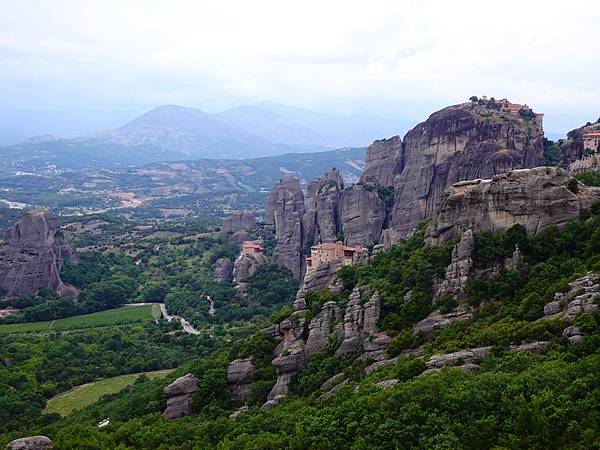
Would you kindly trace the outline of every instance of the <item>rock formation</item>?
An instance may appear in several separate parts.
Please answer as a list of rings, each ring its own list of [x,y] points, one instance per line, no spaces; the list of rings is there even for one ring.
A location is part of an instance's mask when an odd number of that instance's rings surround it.
[[[267,262],[263,252],[251,252],[244,249],[244,244],[239,256],[236,259],[233,266],[233,280],[235,284],[239,285],[255,274],[259,267]]]
[[[395,177],[403,171],[405,162],[403,156],[402,141],[400,136],[395,136],[388,139],[376,140],[368,147],[365,162],[365,169],[360,179],[360,184],[371,183],[383,186],[394,186],[395,182]]]
[[[338,238],[338,233],[341,228],[341,215],[340,211],[341,203],[341,192],[344,188],[344,182],[338,170],[334,168],[323,175],[312,180],[308,186],[307,210],[303,217],[304,238],[304,242],[308,245],[324,242],[335,242]]]
[[[561,164],[566,166],[573,164],[576,160],[585,159],[588,153],[598,152],[599,148],[589,148],[594,146],[591,145],[583,138],[586,133],[600,132],[600,120],[595,123],[590,123],[569,132],[565,141],[559,144]]]
[[[196,377],[189,373],[177,379],[163,389],[166,397],[166,408],[163,413],[163,416],[167,419],[173,419],[188,416],[191,411],[191,406],[193,395],[198,388],[197,384],[198,380]]]
[[[289,268],[297,281],[302,279],[305,267],[305,262],[303,254],[304,246],[303,218],[305,211],[304,197],[298,178],[290,177],[276,183],[269,195],[266,214],[266,224],[274,226],[277,244],[273,253],[272,262],[277,265]]]
[[[225,257],[221,257],[215,262],[214,269],[214,276],[213,278],[216,283],[224,284],[222,283],[228,283],[232,281],[232,273],[234,265],[229,258]]]
[[[343,336],[342,314],[339,306],[335,302],[331,301],[325,303],[318,314],[310,321],[308,328],[308,336],[305,347],[305,353],[307,358],[314,353],[320,353],[324,351],[328,339],[332,336],[337,340],[341,340]]]
[[[238,399],[243,400],[250,391],[250,386],[254,369],[252,358],[246,358],[244,359],[238,359],[231,362],[228,367],[227,372],[227,382]]]
[[[12,441],[6,446],[6,450],[49,450],[53,448],[52,441],[48,437],[44,436],[34,436],[30,437],[20,438]]]
[[[407,234],[422,220],[431,216],[445,189],[453,183],[480,178],[490,178],[497,174],[518,168],[534,167],[543,164],[543,132],[541,126],[522,118],[515,117],[486,103],[471,102],[466,104],[452,106],[432,114],[428,119],[408,132],[403,141],[403,150],[406,161],[402,173],[394,179],[395,201],[390,220],[390,227],[402,234]]]
[[[228,235],[231,235],[240,231],[252,232],[252,231],[256,230],[257,226],[256,220],[252,214],[244,211],[244,212],[235,213],[228,217],[224,219],[223,223],[221,227],[221,232]]]
[[[355,185],[343,191],[341,198],[342,224],[342,228],[344,236],[344,243],[347,245],[356,245],[371,246],[379,242],[386,215],[386,211],[384,203],[378,196],[377,187],[373,185]]]
[[[434,302],[441,297],[448,294],[458,298],[463,291],[465,287],[474,264],[472,257],[475,246],[473,231],[469,229],[462,234],[460,242],[453,248],[451,263],[446,269],[445,278],[441,283],[434,285],[433,294],[433,298]]]
[[[19,297],[33,293],[42,288],[55,290],[62,296],[74,298],[77,294],[76,289],[63,283],[60,278],[59,273],[65,261],[77,261],[78,257],[74,248],[59,235],[60,222],[58,217],[44,211],[32,211],[27,214],[5,234],[5,243],[0,250],[0,288],[4,289],[6,297]]]
[[[465,231],[469,229],[475,232],[482,230],[495,231],[509,228],[517,223],[524,226],[529,234],[533,234],[550,225],[562,225],[571,219],[579,217],[581,211],[589,208],[594,200],[600,197],[600,189],[587,187],[573,178],[565,171],[556,167],[539,167],[531,169],[515,170],[496,176],[490,180],[474,180],[455,184],[445,191],[439,208],[433,216],[426,233],[428,245],[438,245],[458,237]]]

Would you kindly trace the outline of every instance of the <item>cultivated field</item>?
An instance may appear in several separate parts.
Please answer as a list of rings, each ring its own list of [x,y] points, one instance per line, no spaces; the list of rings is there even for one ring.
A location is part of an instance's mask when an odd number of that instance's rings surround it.
[[[81,409],[99,400],[102,395],[114,394],[120,391],[127,386],[133,383],[141,374],[137,373],[113,377],[78,386],[66,392],[49,399],[44,413],[58,413],[64,417],[77,409]],[[157,378],[165,376],[174,369],[162,370],[144,373],[150,378]]]
[[[98,312],[86,315],[75,316],[51,321],[0,325],[0,334],[30,332],[61,331],[65,331],[88,328],[125,324],[139,322],[150,321],[154,319],[153,310],[156,305],[151,305],[132,306],[124,306],[120,308]]]

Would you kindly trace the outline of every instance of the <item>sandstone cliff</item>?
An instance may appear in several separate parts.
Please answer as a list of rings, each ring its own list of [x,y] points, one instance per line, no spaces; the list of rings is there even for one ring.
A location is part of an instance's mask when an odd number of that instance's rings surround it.
[[[383,201],[379,198],[376,186],[372,185],[355,185],[343,191],[341,199],[342,223],[342,228],[344,236],[344,243],[347,245],[356,245],[371,246],[379,242],[386,215],[386,210]]]
[[[220,257],[215,263],[214,270],[214,274],[213,278],[216,283],[228,283],[232,281],[232,274],[234,266],[230,259],[226,257]]]
[[[438,210],[434,214],[426,232],[428,245],[438,245],[459,237],[466,230],[478,231],[482,230],[495,231],[509,228],[517,223],[524,226],[529,234],[533,234],[550,225],[562,225],[571,219],[579,217],[582,210],[589,208],[594,200],[600,197],[600,189],[587,187],[573,178],[565,171],[556,167],[538,167],[531,169],[514,170],[487,180],[474,180],[455,184],[445,191]]]
[[[65,261],[77,261],[78,257],[74,248],[67,242],[61,238],[59,233],[60,223],[59,218],[44,211],[34,211],[27,214],[5,234],[5,242],[0,251],[0,287],[5,290],[6,297],[19,297],[33,293],[42,288],[56,290],[60,295],[73,298],[78,294],[74,287],[65,285],[60,278],[60,271]]]
[[[341,192],[344,188],[344,182],[338,170],[334,168],[323,175],[314,179],[309,183],[307,191],[307,210],[303,217],[304,237],[304,241],[307,245],[325,242],[335,242],[341,227],[341,215],[340,211],[341,203]]]
[[[272,263],[290,269],[296,281],[302,279],[305,268],[305,261],[303,253],[304,247],[303,217],[305,212],[304,196],[298,178],[290,177],[276,183],[269,195],[266,214],[266,224],[274,227],[277,244],[272,255]]]
[[[562,164],[566,166],[578,160],[586,157],[587,153],[596,152],[600,149],[596,148],[588,148],[592,146],[584,140],[585,133],[600,132],[600,122],[595,123],[589,123],[583,126],[569,132],[565,141],[559,144],[561,165]]]
[[[241,231],[251,232],[256,230],[257,226],[256,220],[252,214],[244,211],[244,212],[235,213],[228,217],[224,219],[223,223],[221,227],[221,232],[227,235],[231,235]]]

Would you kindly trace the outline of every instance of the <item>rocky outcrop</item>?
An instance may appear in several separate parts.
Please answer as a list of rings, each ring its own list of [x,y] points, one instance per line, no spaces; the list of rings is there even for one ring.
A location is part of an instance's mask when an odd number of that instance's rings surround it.
[[[579,278],[569,283],[569,288],[567,292],[559,292],[555,294],[553,300],[545,305],[544,310],[544,319],[551,319],[559,317],[571,324],[577,315],[584,312],[597,313],[600,308],[598,304],[600,300],[600,275],[593,272],[589,272],[584,276]],[[563,335],[567,337],[570,342],[577,342],[581,340],[585,334],[578,326],[570,325],[564,329]]]
[[[537,167],[532,169],[514,170],[487,180],[476,180],[453,184],[444,194],[439,208],[433,216],[426,233],[428,245],[438,245],[458,237],[466,230],[477,232],[481,230],[496,231],[509,228],[516,224],[523,225],[529,234],[533,234],[550,225],[564,225],[568,220],[579,217],[582,211],[590,207],[594,199],[600,198],[600,189],[587,187],[573,178],[565,171],[556,167]]]
[[[445,295],[450,295],[457,299],[462,294],[470,275],[474,264],[472,257],[475,247],[474,235],[470,228],[462,234],[460,242],[453,248],[451,258],[451,263],[446,269],[445,278],[438,284],[434,285],[433,290],[434,291],[433,298],[434,302]]]
[[[42,288],[54,290],[64,297],[76,298],[77,293],[76,289],[63,283],[59,275],[65,261],[77,261],[78,257],[74,248],[62,238],[59,232],[60,224],[59,218],[44,211],[32,211],[24,216],[19,222],[6,232],[4,245],[0,250],[0,288],[4,289],[6,297],[19,297],[33,293]]]
[[[568,166],[577,173],[579,165],[570,166],[577,161],[586,159],[587,154],[594,152],[598,152],[599,148],[588,148],[592,147],[585,141],[584,137],[585,133],[600,132],[600,120],[595,123],[589,123],[576,129],[570,131],[567,136],[567,139],[559,143],[560,157],[561,165]]]
[[[163,389],[166,397],[166,408],[163,413],[163,416],[167,419],[173,419],[188,416],[191,411],[192,398],[198,387],[197,385],[198,379],[189,373],[184,376],[177,379]]]
[[[446,328],[455,322],[468,320],[472,318],[472,311],[470,307],[465,306],[461,306],[450,312],[445,314],[437,313],[433,313],[424,319],[413,325],[412,329],[414,333],[429,333],[435,330]]]
[[[221,233],[228,235],[232,235],[240,231],[252,232],[256,230],[257,226],[256,220],[252,214],[244,211],[244,212],[235,213],[228,217],[224,219],[223,223],[221,227]]]
[[[277,375],[277,380],[267,397],[268,400],[273,400],[280,396],[285,396],[289,391],[289,386],[293,375],[306,366],[305,344],[303,337],[306,324],[305,315],[303,311],[293,313],[289,318],[282,321],[277,327],[276,333],[283,337],[278,356],[273,359],[272,363],[275,368]]]
[[[344,236],[344,243],[347,245],[356,245],[371,246],[379,242],[384,224],[386,215],[385,203],[380,199],[375,185],[355,185],[343,191],[341,196],[342,228]]]
[[[514,169],[533,167],[543,164],[543,132],[540,124],[522,117],[517,117],[489,102],[483,101],[451,106],[434,113],[424,122],[418,125],[405,135],[402,148],[404,161],[403,170],[394,180],[395,199],[390,219],[390,227],[405,236],[417,226],[419,222],[432,215],[445,189],[456,182],[481,178],[489,178]]]
[[[425,364],[428,369],[437,368],[442,368],[448,366],[455,366],[470,363],[477,359],[484,358],[488,355],[492,348],[490,345],[486,347],[483,347],[468,349],[446,354],[441,354],[433,355]]]
[[[244,359],[238,359],[231,362],[228,367],[227,372],[227,381],[234,394],[238,399],[243,400],[250,391],[250,386],[254,369],[252,358],[246,358]]]
[[[341,216],[340,212],[341,202],[341,193],[344,188],[344,182],[338,170],[334,168],[330,171],[326,172],[323,176],[316,178],[309,183],[307,191],[308,195],[307,201],[308,207],[303,219],[304,242],[308,245],[325,242],[336,242],[341,228]]]
[[[307,358],[314,353],[319,353],[324,351],[326,343],[331,337],[339,341],[343,336],[342,315],[340,307],[335,302],[331,301],[325,303],[318,314],[311,320],[308,326],[308,336],[305,347],[305,353]]]
[[[266,224],[274,227],[277,244],[272,255],[272,263],[290,269],[294,277],[298,281],[302,279],[305,268],[305,262],[303,254],[304,246],[303,217],[305,212],[304,197],[298,178],[290,177],[276,183],[269,195],[266,214]]]
[[[213,280],[217,283],[223,284],[226,283],[230,283],[232,280],[232,273],[234,265],[229,258],[225,257],[221,257],[215,262],[214,269],[214,273]]]
[[[365,162],[365,169],[360,179],[360,184],[371,183],[382,186],[394,186],[395,181],[395,177],[403,171],[405,162],[403,156],[403,150],[401,136],[394,136],[388,139],[376,140],[368,147]]]
[[[236,285],[239,285],[255,274],[259,267],[267,262],[263,252],[252,254],[242,251],[236,259],[233,266],[233,280]]]
[[[362,305],[361,298],[365,288],[356,287],[350,295],[344,316],[343,335],[343,339],[335,354],[336,357],[351,352],[364,354],[366,358],[371,358],[375,359],[379,358],[391,340],[387,335],[378,332],[377,324],[380,312],[380,299],[378,293],[373,294],[368,302]]]
[[[6,450],[49,450],[53,448],[52,441],[48,437],[44,436],[34,436],[30,437],[20,438],[12,441],[6,446]]]

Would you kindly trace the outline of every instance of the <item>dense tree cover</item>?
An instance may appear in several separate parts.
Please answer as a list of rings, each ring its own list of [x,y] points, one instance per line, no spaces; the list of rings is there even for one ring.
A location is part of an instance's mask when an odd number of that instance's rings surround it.
[[[242,340],[220,344],[211,355],[187,361],[174,376],[190,371],[200,379],[191,417],[168,422],[159,415],[165,405],[161,382],[142,379],[122,393],[110,396],[66,419],[50,417],[19,429],[18,434],[48,434],[60,449],[177,449],[200,448],[237,449],[314,448],[333,449],[442,448],[570,448],[577,449],[600,448],[600,321],[597,314],[582,313],[574,321],[587,334],[581,342],[571,343],[561,334],[567,323],[560,319],[540,320],[544,305],[557,292],[567,290],[567,282],[591,270],[600,271],[600,208],[593,208],[589,215],[568,223],[561,229],[551,226],[535,236],[528,236],[520,225],[499,233],[478,233],[475,237],[475,265],[478,270],[490,269],[512,255],[517,244],[525,261],[522,267],[498,270],[495,276],[472,278],[467,285],[465,301],[476,309],[473,318],[423,336],[412,334],[409,327],[434,309],[431,303],[431,280],[444,274],[454,242],[440,248],[423,248],[423,225],[410,239],[376,255],[370,264],[344,268],[337,273],[345,289],[340,295],[327,292],[308,294],[309,317],[326,301],[334,300],[343,305],[352,287],[368,285],[365,300],[377,289],[383,298],[380,325],[395,337],[389,353],[400,355],[397,363],[365,376],[363,369],[370,361],[350,355],[337,359],[333,355],[338,343],[331,337],[322,354],[313,355],[304,369],[292,380],[292,393],[270,412],[259,408],[276,379],[271,363],[275,343],[260,331]],[[493,346],[490,357],[477,361],[482,367],[480,374],[467,374],[453,368],[421,376],[428,355],[483,345]],[[255,367],[248,404],[251,408],[232,421],[227,418],[240,405],[226,386],[226,368],[231,359],[252,357]],[[328,378],[343,371],[351,380],[329,399],[321,399],[319,387]],[[540,355],[508,351],[508,345],[539,340],[551,341],[550,349]],[[252,282],[257,294],[275,293],[272,281],[262,273]],[[402,350],[422,345],[423,358],[401,354]],[[392,389],[380,388],[376,382],[393,378],[400,380]],[[111,425],[99,430],[95,424],[102,417],[111,417]],[[440,299],[441,309],[455,307],[452,298]],[[289,306],[271,318],[277,322],[290,313]],[[2,438],[0,445],[17,435],[17,431]],[[265,302],[276,301],[281,292]]]
[[[582,172],[584,173],[579,173],[575,175],[575,178],[586,185],[589,186],[599,187],[600,185],[600,174],[596,172]]]
[[[543,139],[544,155],[544,164],[548,166],[558,166],[560,163],[560,148],[558,144],[561,142],[560,139],[558,143],[544,137]]]
[[[104,328],[95,328],[73,332],[51,332],[40,334],[21,333],[10,335],[0,335],[0,402],[0,431],[6,431],[28,422],[36,421],[45,405],[46,399],[73,387],[102,378],[129,373],[135,373],[179,366],[191,355],[200,355],[210,349],[213,341],[195,338],[180,334],[166,334],[175,327],[166,323],[160,327],[152,323]]]

